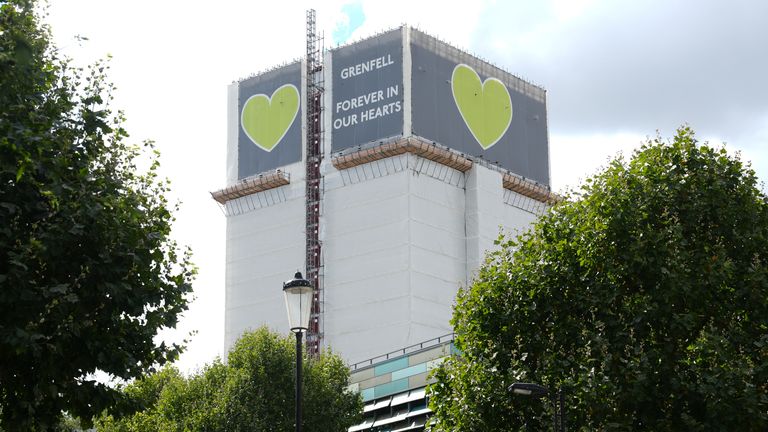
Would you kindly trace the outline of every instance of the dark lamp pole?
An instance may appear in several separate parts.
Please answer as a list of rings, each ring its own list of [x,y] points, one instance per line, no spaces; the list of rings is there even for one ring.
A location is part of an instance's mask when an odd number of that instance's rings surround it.
[[[302,333],[308,330],[313,290],[311,283],[307,280],[303,278],[301,272],[295,272],[294,279],[284,282],[283,289],[288,317],[290,330],[296,334],[296,388],[295,407],[296,411],[295,420],[295,428],[296,432],[301,432],[302,416],[301,408],[302,386]]]

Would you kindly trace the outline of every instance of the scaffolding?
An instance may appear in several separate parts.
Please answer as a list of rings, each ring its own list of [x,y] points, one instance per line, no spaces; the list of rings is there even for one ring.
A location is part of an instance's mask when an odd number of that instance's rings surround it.
[[[323,153],[323,105],[322,101],[324,88],[323,67],[323,56],[324,52],[323,39],[316,31],[316,14],[314,8],[306,12],[306,79],[307,83],[306,124],[306,269],[307,279],[311,282],[314,293],[307,339],[307,351],[312,356],[317,356],[320,350],[323,333],[323,281],[321,243],[319,239],[319,229],[323,188],[323,180],[320,169]]]

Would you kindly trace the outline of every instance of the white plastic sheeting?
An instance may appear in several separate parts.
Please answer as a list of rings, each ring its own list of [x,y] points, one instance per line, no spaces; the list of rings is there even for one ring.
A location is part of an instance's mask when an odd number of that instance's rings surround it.
[[[304,198],[304,181],[299,181],[279,188],[282,199],[271,204],[245,212],[230,215],[227,219],[225,329],[225,352],[229,350],[235,341],[244,331],[266,325],[279,332],[285,333],[289,331],[282,290],[283,281],[290,279],[297,270],[304,271],[304,255],[305,245],[304,222],[305,207]],[[297,171],[292,178],[304,178]],[[238,200],[246,200],[252,197],[243,197]]]
[[[534,213],[506,203],[500,172],[477,165],[466,174],[411,154],[405,154],[342,171],[325,164],[325,196],[322,206],[321,235],[324,267],[323,344],[332,348],[350,362],[362,360],[450,332],[449,321],[456,292],[460,286],[469,284],[487,249],[491,248],[501,228],[513,233],[526,228],[536,217]],[[280,332],[287,331],[287,320],[282,302],[281,283],[304,266],[304,181],[300,163],[287,167],[292,176],[291,184],[279,188],[279,199],[258,205],[238,204],[247,211],[230,213],[227,226],[226,350],[243,331],[265,324]]]
[[[449,319],[454,296],[459,285],[466,282],[464,203],[463,173],[443,166],[436,167],[432,161],[407,154],[340,171],[331,172],[326,175],[324,248],[325,274],[325,342],[351,361],[361,360],[433,337],[450,332]]]

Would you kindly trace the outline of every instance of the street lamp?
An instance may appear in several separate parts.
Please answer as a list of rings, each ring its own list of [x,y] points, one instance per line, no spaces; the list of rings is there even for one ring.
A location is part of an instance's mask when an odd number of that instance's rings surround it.
[[[302,381],[301,373],[302,371],[302,333],[308,330],[313,291],[311,283],[307,280],[303,278],[301,272],[295,272],[294,279],[284,282],[283,286],[283,290],[290,328],[296,335],[296,388],[295,407],[296,411],[295,420],[295,428],[296,432],[300,432],[302,420],[301,409]]]
[[[566,432],[565,419],[565,408],[564,395],[561,387],[557,393],[557,403],[554,394],[551,395],[551,402],[555,410],[553,414],[553,430],[556,432]],[[524,396],[530,396],[538,398],[541,398],[550,394],[549,389],[538,384],[532,383],[526,383],[516,382],[509,386],[508,390],[513,393]]]
[[[530,396],[540,398],[547,395],[549,391],[546,387],[533,383],[524,383],[516,382],[509,387],[509,391],[519,395]]]

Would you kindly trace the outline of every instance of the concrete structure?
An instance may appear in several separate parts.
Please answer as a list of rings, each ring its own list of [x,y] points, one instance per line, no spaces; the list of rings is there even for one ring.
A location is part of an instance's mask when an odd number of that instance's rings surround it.
[[[555,198],[548,189],[549,174],[544,91],[410,27],[403,27],[325,54],[323,69],[334,74],[325,80],[323,128],[324,136],[319,235],[322,247],[320,332],[322,346],[330,347],[352,363],[449,333],[452,307],[458,287],[468,285],[501,229],[511,233],[527,228]],[[227,187],[212,194],[227,214],[225,349],[229,349],[243,331],[265,324],[282,333],[288,328],[280,284],[306,265],[305,149],[299,161],[279,165],[284,147],[289,157],[306,148],[304,134],[293,134],[293,128],[307,129],[306,119],[299,116],[276,134],[282,136],[275,142],[255,126],[244,126],[248,100],[263,98],[267,108],[253,107],[254,115],[290,116],[301,110],[269,113],[278,103],[290,105],[292,96],[277,87],[284,73],[286,82],[299,82],[306,89],[307,72],[289,66],[230,85],[229,108]],[[492,88],[498,82],[503,86],[495,96],[507,94],[496,123],[486,127]],[[475,102],[463,102],[458,71],[477,75]],[[270,170],[254,175],[242,161],[247,149],[249,160],[265,161]],[[482,113],[481,120],[472,120],[475,108]],[[243,94],[245,87],[264,94]],[[445,135],[445,143],[434,140]]]
[[[417,344],[359,363],[351,365],[352,370],[349,389],[360,393],[365,404],[363,411],[363,421],[351,427],[348,432],[373,431],[403,432],[408,431],[423,430],[433,412],[429,409],[425,386],[433,380],[430,376],[431,371],[438,366],[449,356],[457,354],[453,341],[453,335],[449,334]]]

